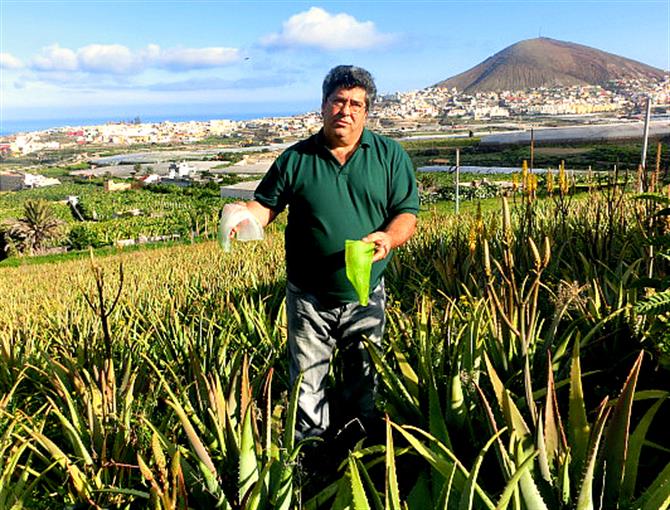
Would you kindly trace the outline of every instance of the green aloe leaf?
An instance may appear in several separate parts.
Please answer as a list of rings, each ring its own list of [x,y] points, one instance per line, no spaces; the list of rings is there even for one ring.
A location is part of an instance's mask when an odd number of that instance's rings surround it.
[[[646,489],[644,493],[634,505],[634,508],[642,510],[667,510],[670,506],[670,463],[668,463],[651,485]]]
[[[385,510],[401,510],[399,490],[396,470],[394,445],[391,424],[387,415],[386,418],[386,448],[385,452],[386,470],[385,499],[386,503]]]
[[[658,410],[667,398],[668,394],[666,396],[657,400],[647,411],[638,424],[635,430],[630,437],[628,454],[626,460],[624,479],[621,492],[621,500],[628,501],[633,497],[637,479],[639,461],[641,452],[646,436],[648,429]]]
[[[570,375],[569,407],[568,416],[568,435],[573,459],[577,470],[581,470],[586,457],[590,433],[590,427],[587,420],[582,382],[579,349],[579,341],[575,341],[572,353]]]
[[[496,510],[506,510],[513,495],[523,475],[532,467],[534,460],[539,453],[539,451],[535,451],[532,455],[525,459],[523,463],[517,468],[512,476],[508,481],[503,491],[496,507]]]
[[[393,423],[391,424],[425,460],[445,478],[450,478],[454,467],[458,470],[454,483],[457,490],[462,493],[466,486],[467,478],[471,475],[468,471],[453,453],[430,434],[422,430],[415,427],[407,426],[401,427]],[[475,491],[479,497],[479,501],[492,510],[496,507],[487,495],[478,484],[475,484]],[[415,432],[423,436],[429,441],[431,448],[424,445],[420,439],[410,432]]]
[[[630,372],[610,418],[604,443],[605,458],[606,466],[604,500],[605,507],[615,509],[618,505],[620,492],[622,487],[627,456],[632,405],[637,381],[643,357],[643,352],[641,352],[635,362]]]
[[[345,240],[345,258],[346,276],[351,283],[357,294],[359,301],[362,306],[367,306],[368,302],[370,287],[370,279],[372,264],[372,260],[375,249],[374,243],[370,243],[357,240]]]
[[[541,495],[529,468],[528,470],[523,470],[519,482],[522,497],[527,508],[535,510],[549,510]],[[522,465],[527,458],[534,455],[534,452],[529,452],[524,443],[523,439],[519,439],[516,443],[516,459],[518,465]]]
[[[611,410],[607,406],[608,399],[606,397],[601,404],[598,411],[598,417],[594,425],[594,428],[591,434],[589,447],[585,461],[584,472],[580,485],[576,508],[575,510],[594,510],[593,495],[593,480],[595,472],[597,457],[600,443],[606,422]]]
[[[239,476],[238,481],[238,492],[240,500],[243,500],[248,491],[251,490],[254,485],[259,479],[258,464],[255,441],[252,422],[252,406],[248,404],[243,420],[240,445],[240,453],[238,471]]]
[[[473,509],[476,482],[484,457],[490,447],[506,429],[503,428],[491,437],[480,451],[476,459],[466,483],[464,490],[461,495],[459,506],[459,510],[469,510]]]

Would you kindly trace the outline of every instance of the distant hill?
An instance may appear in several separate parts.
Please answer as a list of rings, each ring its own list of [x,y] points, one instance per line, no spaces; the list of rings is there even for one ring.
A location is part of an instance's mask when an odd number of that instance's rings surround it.
[[[434,86],[444,88],[456,88],[460,91],[471,92],[506,90],[522,90],[528,88],[579,85],[604,85],[611,80],[629,78],[663,79],[665,73],[661,70],[636,61],[578,44],[542,37],[522,41],[507,47],[469,70],[438,83]]]

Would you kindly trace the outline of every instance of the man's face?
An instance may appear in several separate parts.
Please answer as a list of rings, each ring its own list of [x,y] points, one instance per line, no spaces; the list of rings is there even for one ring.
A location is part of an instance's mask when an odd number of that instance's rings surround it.
[[[322,112],[325,136],[327,140],[338,144],[349,145],[356,143],[360,137],[367,118],[366,97],[366,90],[360,87],[349,88],[337,88],[322,104]]]

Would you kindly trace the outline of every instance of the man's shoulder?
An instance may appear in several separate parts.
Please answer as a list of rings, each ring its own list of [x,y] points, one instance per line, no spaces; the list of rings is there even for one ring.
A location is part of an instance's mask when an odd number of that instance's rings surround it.
[[[285,160],[296,156],[317,154],[317,133],[299,141],[285,149],[277,159]]]
[[[387,151],[399,151],[404,152],[402,145],[396,140],[387,136],[380,134],[366,128],[363,133],[363,137],[362,141],[367,144],[373,146],[379,147],[384,149]]]

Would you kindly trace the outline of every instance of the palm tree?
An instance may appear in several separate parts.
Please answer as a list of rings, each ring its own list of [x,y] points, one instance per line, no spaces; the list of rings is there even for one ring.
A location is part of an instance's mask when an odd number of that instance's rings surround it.
[[[27,200],[24,205],[24,218],[5,220],[6,250],[13,246],[19,253],[32,255],[42,253],[49,244],[61,237],[62,233],[60,228],[64,221],[55,217],[52,207],[46,200]]]

